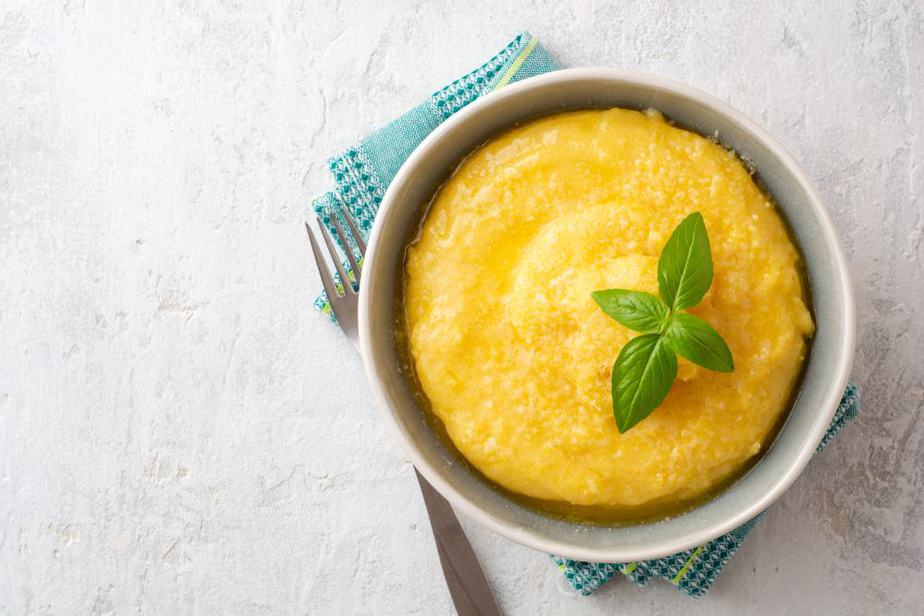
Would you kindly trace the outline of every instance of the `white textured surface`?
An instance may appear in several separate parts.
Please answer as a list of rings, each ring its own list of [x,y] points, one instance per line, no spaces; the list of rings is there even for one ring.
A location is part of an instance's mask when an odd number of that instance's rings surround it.
[[[0,614],[450,614],[451,609],[411,469],[363,385],[359,362],[338,332],[309,307],[318,285],[301,224],[309,199],[327,186],[324,158],[497,51],[518,29],[529,28],[567,65],[608,65],[647,70],[688,82],[725,99],[767,127],[800,159],[834,212],[855,272],[861,328],[855,372],[866,409],[777,505],[705,599],[689,600],[661,582],[640,590],[620,579],[589,599],[572,594],[547,558],[465,523],[504,609],[510,614],[567,613],[809,614],[919,613],[924,597],[924,363],[920,349],[924,333],[924,171],[924,9],[913,2],[663,3],[539,2],[521,6],[494,2],[151,2],[147,3],[5,0],[0,7]]]

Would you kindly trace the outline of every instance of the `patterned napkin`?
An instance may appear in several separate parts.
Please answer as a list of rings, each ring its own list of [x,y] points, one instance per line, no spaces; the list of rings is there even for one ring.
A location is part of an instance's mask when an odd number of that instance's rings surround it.
[[[345,206],[354,215],[363,233],[367,235],[386,189],[403,162],[423,139],[445,119],[481,96],[515,81],[559,69],[559,65],[530,34],[525,32],[520,34],[502,50],[479,68],[439,90],[409,112],[367,136],[359,143],[328,161],[336,188],[313,201],[313,209],[335,237],[329,214]],[[762,513],[737,529],[702,546],[671,556],[647,561],[624,563],[591,563],[552,557],[574,589],[588,596],[619,572],[640,586],[657,577],[665,579],[690,596],[700,596],[708,590],[722,569],[764,515]],[[859,404],[856,387],[848,385],[834,418],[818,450],[824,448],[842,426],[858,414]],[[323,294],[316,299],[316,306],[333,318],[328,302]]]

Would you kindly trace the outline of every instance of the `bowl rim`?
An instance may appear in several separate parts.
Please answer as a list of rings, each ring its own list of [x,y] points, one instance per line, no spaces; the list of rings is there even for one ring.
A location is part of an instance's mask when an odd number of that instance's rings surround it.
[[[746,523],[768,507],[786,491],[805,468],[829,426],[848,380],[853,358],[856,334],[856,322],[854,292],[846,257],[831,216],[810,180],[791,154],[764,129],[725,102],[700,90],[677,81],[648,73],[604,67],[564,69],[525,79],[485,95],[456,113],[438,126],[418,145],[402,165],[385,192],[369,238],[363,271],[373,272],[378,245],[382,240],[382,215],[399,203],[395,197],[402,185],[415,173],[415,169],[455,126],[493,105],[499,105],[529,89],[576,80],[598,80],[637,85],[686,97],[714,110],[736,124],[768,148],[805,192],[823,231],[823,241],[834,256],[844,317],[838,333],[843,339],[834,378],[830,382],[807,439],[790,465],[775,481],[771,489],[739,509],[736,514],[713,522],[676,539],[657,539],[645,549],[615,547],[592,549],[544,537],[525,527],[498,518],[470,501],[450,484],[427,460],[412,437],[395,417],[374,362],[374,348],[369,332],[373,307],[368,294],[360,290],[359,309],[359,345],[365,372],[377,406],[387,414],[414,466],[452,505],[500,535],[531,548],[577,560],[604,562],[626,562],[663,557],[700,546]]]

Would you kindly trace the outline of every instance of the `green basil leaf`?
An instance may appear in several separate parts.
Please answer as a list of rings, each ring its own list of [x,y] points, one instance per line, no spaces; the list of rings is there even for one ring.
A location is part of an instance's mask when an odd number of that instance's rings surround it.
[[[677,373],[677,362],[675,354],[665,343],[659,334],[646,334],[630,340],[622,349],[614,364],[612,372],[612,397],[614,414],[619,432],[624,433],[650,414],[664,399],[669,391]]]
[[[649,293],[619,289],[593,291],[592,297],[605,313],[623,325],[635,331],[642,333],[659,333],[668,325],[669,310],[661,299]]]
[[[681,356],[703,367],[720,372],[731,372],[734,367],[733,356],[727,345],[718,333],[705,321],[689,313],[675,313],[664,336],[665,340],[672,350]]]
[[[712,257],[706,228],[702,215],[696,211],[684,219],[674,231],[662,251],[658,265],[658,278],[660,295],[669,307],[674,310],[692,307],[699,303],[711,285],[713,274]]]

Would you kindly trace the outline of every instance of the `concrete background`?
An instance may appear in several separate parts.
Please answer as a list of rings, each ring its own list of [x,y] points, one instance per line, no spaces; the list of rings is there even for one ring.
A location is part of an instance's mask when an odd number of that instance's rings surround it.
[[[328,187],[324,159],[494,53],[520,29],[530,29],[566,65],[606,65],[652,71],[716,94],[758,121],[790,148],[816,182],[842,231],[856,280],[861,331],[854,375],[862,390],[864,413],[804,474],[736,557],[708,596],[694,602],[662,582],[641,590],[620,579],[589,599],[572,593],[547,558],[464,522],[504,610],[511,614],[921,614],[924,597],[924,405],[924,291],[922,195],[924,191],[924,8],[913,2],[592,2],[192,2],[5,1],[0,6],[0,614],[448,614],[452,611],[410,466],[363,384],[359,361],[339,332],[309,307],[319,284],[301,225],[310,197]]]

